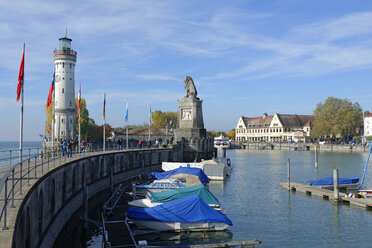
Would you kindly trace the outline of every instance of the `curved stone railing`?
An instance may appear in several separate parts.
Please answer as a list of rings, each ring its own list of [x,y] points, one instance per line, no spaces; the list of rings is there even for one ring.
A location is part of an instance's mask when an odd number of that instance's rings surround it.
[[[160,169],[161,161],[171,161],[174,155],[171,149],[143,149],[100,153],[83,157],[79,156],[65,161],[61,158],[53,160],[54,168],[43,174],[38,164],[30,166],[35,166],[34,176],[22,179],[22,181],[31,180],[30,184],[23,185],[23,195],[18,191],[12,199],[10,191],[6,190],[8,196],[3,205],[8,212],[7,218],[8,222],[4,224],[4,230],[0,230],[1,247],[52,247],[59,234],[71,216],[83,205],[83,186],[89,186],[89,198],[113,185],[137,176],[142,173],[147,173],[155,169]],[[8,172],[8,181],[13,172]],[[10,201],[15,200],[14,206]],[[12,191],[17,191],[15,186]],[[3,187],[7,186],[8,182]]]

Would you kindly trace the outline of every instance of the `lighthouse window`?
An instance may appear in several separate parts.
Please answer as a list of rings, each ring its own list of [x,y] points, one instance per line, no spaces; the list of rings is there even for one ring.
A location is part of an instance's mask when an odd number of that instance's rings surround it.
[[[62,63],[63,67],[64,69],[64,63]]]
[[[63,120],[62,118],[61,123],[64,123],[64,119]]]
[[[62,88],[62,93],[64,93],[64,88]]]
[[[72,106],[72,102],[70,100],[70,106]]]
[[[70,70],[72,68],[72,64],[70,64]]]

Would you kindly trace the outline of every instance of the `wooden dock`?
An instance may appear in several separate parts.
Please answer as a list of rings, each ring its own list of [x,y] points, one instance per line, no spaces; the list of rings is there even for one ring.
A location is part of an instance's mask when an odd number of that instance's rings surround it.
[[[309,195],[321,197],[325,199],[331,199],[336,201],[345,202],[356,206],[363,207],[367,209],[372,209],[372,198],[345,198],[346,194],[341,192],[339,193],[339,197],[335,199],[333,190],[332,188],[331,190],[329,186],[311,186],[303,184],[292,182],[291,181],[290,186],[291,190],[302,192]],[[279,184],[281,184],[283,188],[288,189],[288,183],[283,183],[283,182]],[[348,185],[339,185],[342,186],[348,186]],[[353,186],[354,185],[350,185],[349,186]]]

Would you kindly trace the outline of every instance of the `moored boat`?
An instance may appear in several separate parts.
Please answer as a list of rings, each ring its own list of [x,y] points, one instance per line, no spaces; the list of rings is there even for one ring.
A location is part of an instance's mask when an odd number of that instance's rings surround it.
[[[230,148],[230,139],[228,137],[224,137],[223,135],[218,136],[220,137],[215,137],[214,140],[214,147],[218,149],[219,148],[226,148],[226,149]]]
[[[184,231],[221,231],[226,229],[233,224],[224,214],[215,210],[196,195],[191,195],[186,197],[165,203],[160,206],[156,206],[151,208],[130,208],[127,213],[127,218],[133,222],[138,227],[142,229],[149,229],[159,231],[173,231],[177,232]]]
[[[198,196],[205,202],[210,206],[216,209],[216,210],[220,210],[220,204],[218,200],[208,189],[204,184],[200,184],[194,186],[183,188],[168,191],[160,192],[151,192],[151,197],[149,198],[140,199],[129,202],[128,204],[135,207],[152,207],[168,202],[189,196],[194,194]]]
[[[306,181],[306,185],[307,184],[311,186],[321,186],[332,185],[334,184],[333,177],[324,177],[326,178],[322,178],[313,180]],[[348,184],[356,184],[359,182],[359,178],[355,177],[351,177],[349,178],[339,178],[338,183],[339,185]]]

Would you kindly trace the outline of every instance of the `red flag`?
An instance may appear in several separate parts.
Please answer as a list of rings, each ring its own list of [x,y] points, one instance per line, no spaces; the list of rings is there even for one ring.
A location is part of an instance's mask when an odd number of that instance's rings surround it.
[[[79,90],[78,99],[77,114],[77,119],[79,116],[80,107],[81,95],[81,85],[79,85]]]
[[[103,111],[103,119],[105,122],[105,111],[106,97],[106,93],[104,93],[104,98]]]
[[[49,93],[47,103],[47,107],[48,109],[51,103],[52,98],[52,94],[54,90],[55,74],[55,72],[54,72],[51,85],[49,91]]]
[[[19,73],[19,75],[17,89],[17,97],[16,101],[18,102],[20,97],[23,84],[24,76],[24,62],[25,48],[23,48],[23,54],[21,63]]]

